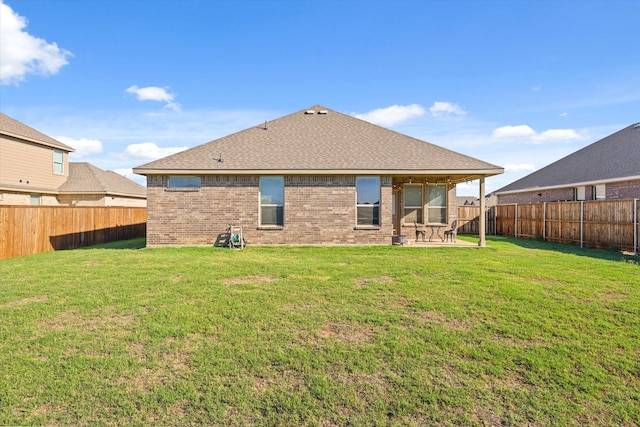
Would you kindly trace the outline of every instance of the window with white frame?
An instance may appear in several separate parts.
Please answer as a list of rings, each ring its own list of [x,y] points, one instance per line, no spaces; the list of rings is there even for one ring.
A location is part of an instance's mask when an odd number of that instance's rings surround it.
[[[185,188],[194,189],[201,188],[201,177],[197,176],[170,176],[168,180],[168,188]]]
[[[403,213],[404,222],[409,224],[414,223],[423,223],[423,189],[422,184],[404,184],[404,215]]]
[[[381,189],[379,177],[356,177],[356,207],[357,217],[356,222],[358,226],[380,226],[380,199]]]
[[[428,198],[427,196],[428,205],[427,209],[428,215],[428,223],[433,224],[447,224],[447,185],[429,185],[428,188]]]
[[[284,177],[260,177],[259,183],[260,201],[260,225],[265,226],[284,226]]]
[[[53,173],[56,174],[64,174],[64,154],[62,151],[58,150],[54,150],[53,153]]]
[[[575,187],[574,190],[574,200],[579,201],[584,201],[585,199],[585,187],[583,186],[579,187]]]
[[[600,185],[593,186],[593,199],[596,200],[605,200],[606,198],[606,187],[604,184]]]

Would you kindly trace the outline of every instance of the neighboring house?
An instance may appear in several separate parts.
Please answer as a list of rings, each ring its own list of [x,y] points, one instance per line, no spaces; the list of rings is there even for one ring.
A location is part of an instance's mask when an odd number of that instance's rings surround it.
[[[480,200],[478,197],[468,196],[457,196],[457,206],[480,206]],[[490,195],[485,198],[485,206],[490,207],[488,206],[493,206],[498,203],[494,195]]]
[[[146,188],[113,172],[106,172],[88,163],[75,163],[68,160],[69,153],[76,150],[0,112],[0,205],[46,205],[55,206],[64,205],[87,206],[131,206],[142,207],[146,206]]]
[[[69,175],[68,156],[74,149],[0,112],[0,204],[11,205],[58,205],[58,188],[65,183]]]
[[[148,208],[147,245],[211,245],[231,225],[242,226],[245,239],[250,244],[392,244],[392,235],[403,234],[411,236],[415,233],[415,222],[420,228],[430,224],[444,227],[457,217],[456,183],[480,179],[483,192],[485,177],[502,173],[502,168],[317,105],[135,168],[133,172],[147,176]]]
[[[640,198],[640,122],[625,128],[561,159],[496,191],[499,204],[547,202],[555,201],[610,200]]]
[[[146,191],[145,187],[112,171],[105,171],[89,163],[83,162],[69,162],[69,177],[66,182],[59,187],[58,201],[61,205],[82,206],[113,206],[146,207]]]

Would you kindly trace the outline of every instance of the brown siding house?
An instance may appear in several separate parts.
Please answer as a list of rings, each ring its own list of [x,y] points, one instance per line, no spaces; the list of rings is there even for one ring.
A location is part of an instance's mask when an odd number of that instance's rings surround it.
[[[391,244],[393,235],[413,235],[416,225],[423,229],[429,225],[445,227],[456,218],[456,184],[502,173],[502,168],[375,125],[321,106],[317,105],[135,168],[134,173],[146,175],[148,208],[147,246],[182,245],[212,245],[229,225],[242,226],[247,243],[264,245]]]
[[[116,173],[100,169],[88,163],[69,162],[68,157],[74,149],[0,112],[0,205],[37,205],[112,206],[131,206],[142,207],[146,206],[146,188]]]
[[[74,149],[0,112],[0,204],[18,204],[57,205],[57,197],[58,187],[66,181],[69,175],[68,156]]]
[[[627,127],[563,158],[494,192],[500,204],[587,200],[614,200],[640,198],[640,123]]]

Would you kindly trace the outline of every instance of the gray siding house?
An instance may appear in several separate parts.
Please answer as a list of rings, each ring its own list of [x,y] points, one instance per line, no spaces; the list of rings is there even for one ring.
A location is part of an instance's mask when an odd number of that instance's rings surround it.
[[[147,242],[149,246],[178,245],[211,245],[229,225],[242,226],[248,244],[303,244],[392,244],[393,235],[413,235],[415,227],[448,226],[456,217],[456,184],[479,179],[484,193],[484,177],[504,173],[500,167],[384,128],[322,106],[317,105],[164,158],[134,168],[134,173],[147,176],[148,207]],[[484,231],[480,243],[484,246]]]

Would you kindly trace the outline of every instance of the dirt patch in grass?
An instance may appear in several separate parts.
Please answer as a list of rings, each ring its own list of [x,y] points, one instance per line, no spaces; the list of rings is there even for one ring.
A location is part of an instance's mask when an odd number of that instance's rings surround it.
[[[320,281],[325,282],[329,280],[330,276],[308,275],[302,275],[295,274],[287,276],[289,279],[293,279],[307,281],[305,280]]]
[[[19,307],[30,304],[34,303],[45,302],[48,300],[48,296],[38,296],[36,297],[24,298],[24,299],[13,301],[10,302],[2,305],[0,305],[0,308],[12,308]]]
[[[380,284],[393,284],[395,280],[391,277],[387,276],[378,276],[380,277],[366,278],[360,278],[354,279],[357,286],[362,287],[366,285],[371,283]]]
[[[248,276],[246,277],[238,277],[230,278],[222,280],[222,283],[226,285],[232,285],[253,284],[266,284],[274,282],[276,280],[274,277],[266,276]]]
[[[460,319],[450,319],[445,316],[441,313],[434,311],[425,311],[423,312],[415,313],[415,317],[422,323],[436,323],[441,325],[447,329],[466,332],[470,332],[472,330],[472,326],[471,322]]]
[[[134,322],[134,317],[130,315],[119,315],[115,314],[109,315],[87,317],[75,312],[62,312],[58,317],[43,320],[39,322],[39,327],[44,330],[53,331],[59,331],[72,328],[81,331],[89,331],[94,332],[101,329],[117,327],[121,328]]]
[[[323,339],[333,339],[346,342],[355,343],[359,343],[369,341],[373,334],[373,328],[365,328],[357,324],[342,322],[330,322],[317,331],[317,336]]]

